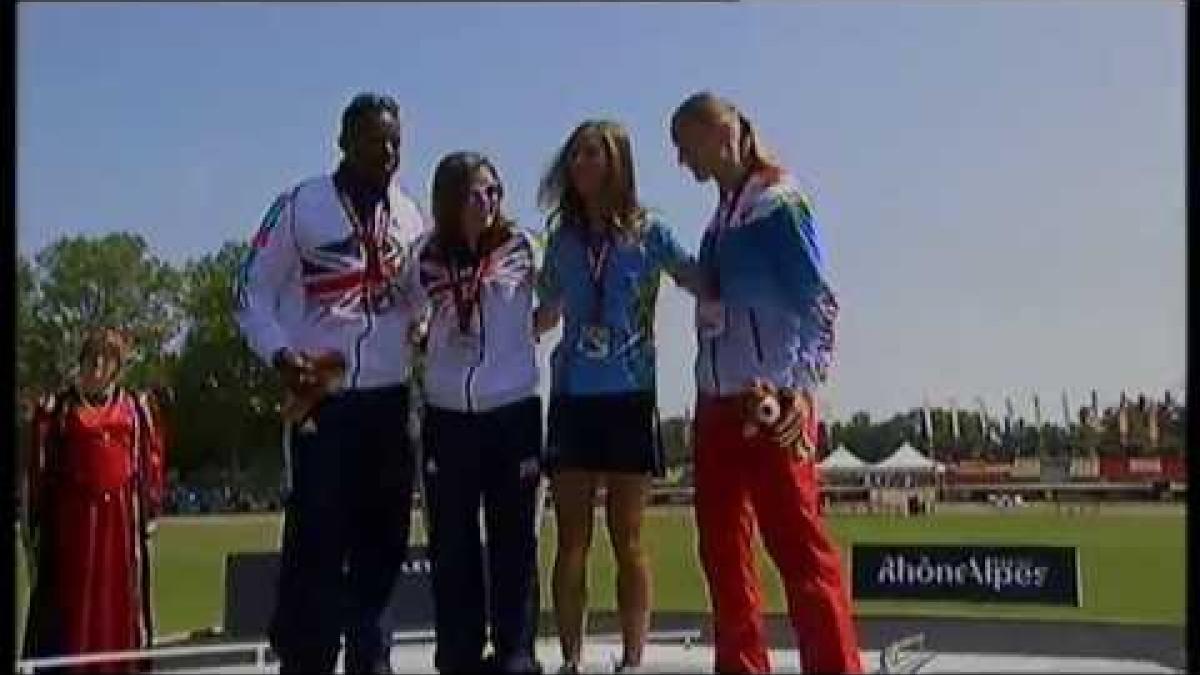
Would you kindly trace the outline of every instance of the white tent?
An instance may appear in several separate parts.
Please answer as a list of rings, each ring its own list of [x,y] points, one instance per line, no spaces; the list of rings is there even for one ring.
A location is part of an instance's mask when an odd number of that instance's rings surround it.
[[[921,453],[908,443],[905,442],[886,458],[870,466],[871,470],[908,472],[927,471],[942,472],[946,469],[943,464],[930,459]]]
[[[865,462],[851,452],[844,445],[840,445],[823,460],[818,465],[821,470],[826,472],[833,471],[849,472],[864,471],[869,468]]]

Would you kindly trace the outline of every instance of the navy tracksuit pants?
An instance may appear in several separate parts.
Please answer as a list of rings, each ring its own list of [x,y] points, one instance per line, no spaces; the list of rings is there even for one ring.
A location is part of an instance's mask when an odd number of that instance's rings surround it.
[[[408,406],[407,385],[369,390],[347,390],[326,398],[315,411],[316,431],[291,428],[292,488],[287,500],[277,600],[269,631],[271,645],[279,656],[281,672],[333,673],[343,632],[347,635],[346,672],[372,672],[387,667],[391,631],[382,621],[401,565],[407,555],[412,497],[414,462],[406,425]]]
[[[440,672],[539,672],[534,652],[538,611],[536,505],[541,474],[541,402],[536,396],[488,412],[469,413],[426,407],[422,428],[423,474],[431,521],[430,549],[434,592],[436,636],[435,665]],[[482,662],[489,626],[495,661],[487,665]],[[486,545],[481,544],[479,512],[483,505]]]

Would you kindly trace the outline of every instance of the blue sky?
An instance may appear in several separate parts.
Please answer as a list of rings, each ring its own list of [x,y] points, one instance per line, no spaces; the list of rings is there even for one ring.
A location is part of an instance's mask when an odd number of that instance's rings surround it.
[[[392,92],[404,107],[408,128],[402,180],[424,206],[434,164],[446,152],[468,148],[491,154],[504,174],[509,209],[525,226],[541,227],[534,201],[537,179],[572,127],[586,117],[611,116],[631,132],[642,201],[663,211],[685,246],[694,250],[715,197],[676,165],[665,123],[677,102],[698,89],[714,89],[739,103],[813,195],[843,313],[828,408],[837,417],[863,409],[878,417],[917,404],[926,393],[934,402],[970,404],[980,395],[995,414],[1007,394],[1028,417],[1034,391],[1056,419],[1064,386],[1075,406],[1095,387],[1104,402],[1116,400],[1120,389],[1182,392],[1184,377],[1184,14],[1182,3],[1154,0],[1087,2],[766,2],[691,4],[105,4],[18,4],[18,243],[26,256],[64,235],[136,230],[164,257],[178,261],[216,250],[225,240],[247,238],[274,194],[295,180],[331,169],[337,159],[334,137],[339,109],[361,88]],[[668,414],[689,405],[693,395],[691,300],[666,283],[659,305],[660,401]]]

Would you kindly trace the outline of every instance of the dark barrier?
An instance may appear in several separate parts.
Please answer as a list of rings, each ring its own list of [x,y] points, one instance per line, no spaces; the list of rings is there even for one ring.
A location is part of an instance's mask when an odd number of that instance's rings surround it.
[[[223,631],[229,637],[241,640],[265,639],[271,614],[274,607],[280,555],[276,552],[230,554],[226,559],[224,620]],[[433,630],[433,611],[430,569],[426,548],[412,546],[409,558],[398,575],[388,608],[386,620],[391,630]]]
[[[1026,602],[1080,606],[1081,584],[1077,547],[1038,546],[898,545],[854,544],[851,553],[854,599],[953,600],[995,602]]]

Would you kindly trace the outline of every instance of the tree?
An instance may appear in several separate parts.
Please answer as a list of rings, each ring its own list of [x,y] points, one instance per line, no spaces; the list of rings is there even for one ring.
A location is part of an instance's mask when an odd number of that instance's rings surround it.
[[[23,296],[30,304],[23,329],[20,371],[29,387],[46,391],[61,386],[73,371],[85,330],[105,324],[128,332],[133,347],[126,378],[134,386],[163,383],[168,356],[165,352],[166,343],[179,332],[181,315],[178,304],[179,278],[175,269],[149,253],[143,237],[118,232],[95,239],[83,237],[61,238],[36,255],[36,269],[26,269],[28,287],[34,289]]]
[[[838,422],[830,426],[830,447],[844,445],[864,461],[870,463],[883,459],[904,441],[912,442],[916,440],[913,424],[913,413],[898,414],[883,422],[876,424],[872,423],[868,414],[864,412],[857,412],[846,423]]]
[[[23,475],[30,440],[29,433],[29,421],[32,410],[32,405],[38,393],[33,382],[33,365],[29,355],[35,344],[31,338],[34,334],[34,309],[36,301],[36,281],[32,265],[22,254],[17,257],[16,276],[16,391],[16,415],[17,423],[15,439],[17,451],[15,453],[17,476]]]
[[[38,287],[35,269],[28,259],[18,255],[16,274],[16,384],[19,419],[24,420],[31,411],[31,405],[47,386],[46,377],[40,377],[38,364],[45,360],[45,343],[46,333],[38,324],[37,310],[38,302]]]
[[[1182,455],[1184,451],[1184,433],[1186,429],[1186,408],[1178,404],[1173,404],[1169,407],[1165,406],[1160,409],[1159,417],[1160,435],[1159,451],[1165,455]]]
[[[37,271],[27,258],[18,255],[16,275],[16,354],[17,402],[22,413],[20,417],[23,423],[30,410],[30,405],[38,397],[57,387],[60,381],[55,364],[56,347],[54,343],[57,337],[42,319],[41,304]]]
[[[183,274],[184,288],[181,304],[187,319],[186,335],[172,374],[177,409],[188,414],[177,415],[173,425],[176,430],[175,465],[184,473],[215,463],[227,467],[236,477],[247,467],[269,475],[276,473],[281,465],[279,407],[281,391],[273,372],[247,346],[234,317],[233,296],[236,276],[248,249],[246,244],[229,242],[217,252],[188,263]]]

